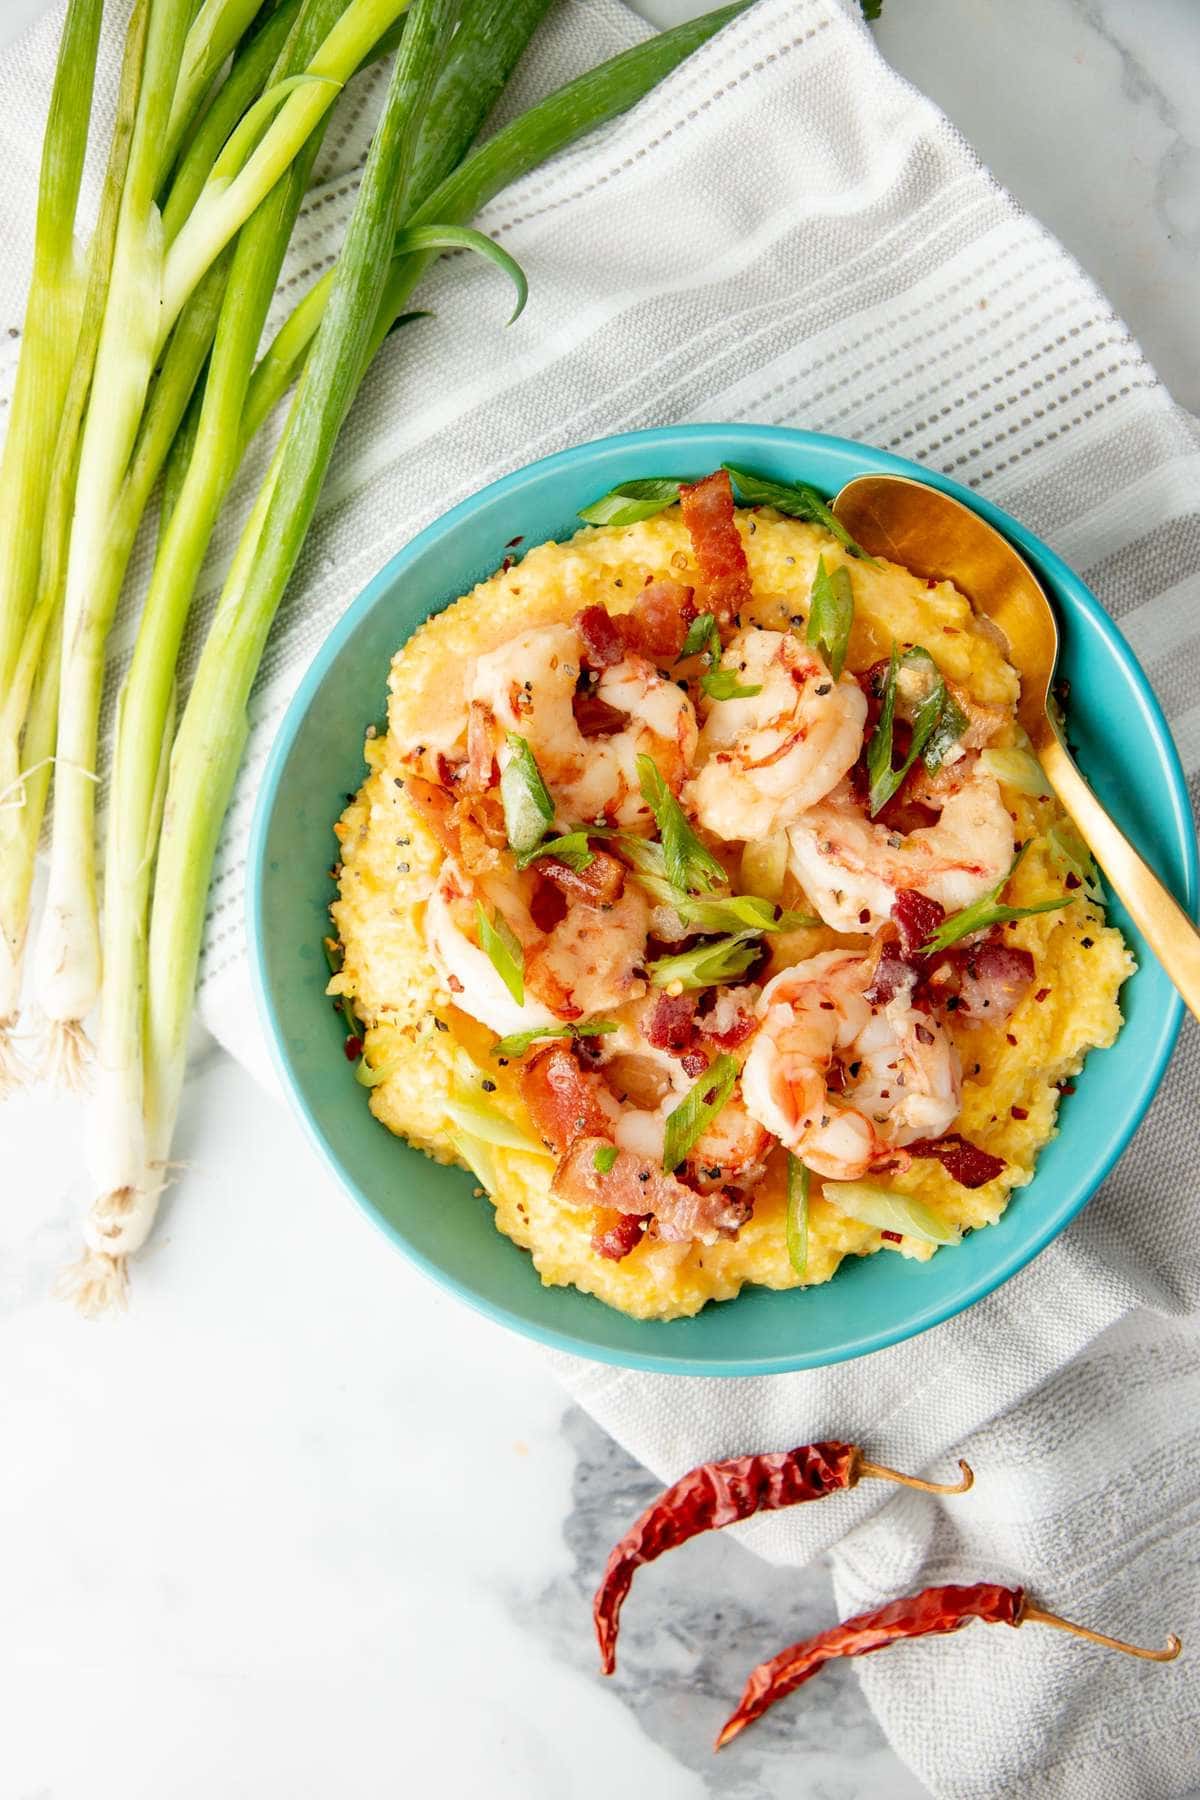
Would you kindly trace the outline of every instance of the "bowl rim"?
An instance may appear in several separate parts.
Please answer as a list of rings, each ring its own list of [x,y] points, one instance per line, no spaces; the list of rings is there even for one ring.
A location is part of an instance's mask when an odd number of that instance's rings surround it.
[[[832,1352],[793,1346],[773,1355],[714,1363],[710,1358],[637,1351],[586,1342],[571,1332],[538,1323],[479,1293],[413,1246],[352,1179],[314,1118],[293,1068],[267,982],[262,908],[266,843],[283,772],[312,702],[343,646],[413,560],[452,538],[462,523],[481,505],[516,493],[557,470],[615,462],[633,448],[661,441],[699,451],[707,444],[720,449],[719,463],[770,444],[794,451],[818,447],[825,458],[846,465],[844,479],[861,472],[864,454],[879,468],[916,477],[962,501],[1009,537],[1062,587],[1129,673],[1147,730],[1166,775],[1173,831],[1183,853],[1181,905],[1194,918],[1200,881],[1200,859],[1184,772],[1166,718],[1131,646],[1081,578],[1044,542],[999,506],[943,473],[866,443],[817,432],[763,424],[704,422],[661,426],[594,439],[525,464],[463,499],[404,544],[360,591],[316,650],[275,732],[256,797],[247,849],[245,919],[255,1004],[276,1072],[294,1113],[343,1194],[422,1272],[484,1316],[544,1346],[583,1359],[646,1372],[725,1378],[778,1374],[834,1365],[906,1341],[968,1310],[1022,1270],[1073,1221],[1111,1171],[1145,1118],[1179,1034],[1185,1007],[1173,990],[1158,1025],[1153,1052],[1138,1070],[1128,1117],[1070,1209],[1048,1215],[997,1264],[993,1264],[962,1292],[910,1314],[904,1321],[861,1333]]]

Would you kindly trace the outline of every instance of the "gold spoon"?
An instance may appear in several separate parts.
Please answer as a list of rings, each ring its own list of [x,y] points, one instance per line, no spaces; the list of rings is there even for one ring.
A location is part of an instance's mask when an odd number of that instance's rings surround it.
[[[1075,765],[1057,723],[1050,694],[1059,650],[1058,626],[1051,604],[1033,571],[1002,534],[962,503],[923,482],[902,475],[858,477],[845,485],[831,505],[836,516],[867,553],[888,558],[926,578],[947,579],[1000,629],[1009,646],[1009,659],[1022,678],[1018,715],[1047,779],[1191,1011],[1200,1019],[1200,932],[1106,812]]]

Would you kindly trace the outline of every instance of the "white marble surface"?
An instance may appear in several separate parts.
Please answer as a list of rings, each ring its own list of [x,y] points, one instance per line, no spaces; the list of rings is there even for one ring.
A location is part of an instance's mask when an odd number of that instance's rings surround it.
[[[7,1106],[0,1125],[0,1800],[321,1800],[436,1791],[448,1800],[608,1800],[614,1792],[680,1800],[711,1794],[746,1800],[906,1800],[922,1791],[881,1741],[849,1669],[837,1670],[714,1762],[707,1745],[740,1674],[758,1655],[832,1616],[828,1577],[819,1568],[785,1581],[727,1540],[695,1546],[641,1579],[620,1676],[608,1685],[595,1676],[587,1600],[606,1547],[653,1484],[560,1395],[533,1348],[465,1312],[412,1272],[334,1192],[285,1113],[212,1048],[200,1049],[189,1083],[177,1152],[186,1166],[138,1274],[133,1317],[112,1328],[84,1328],[45,1295],[76,1234],[78,1123],[67,1103],[39,1096]],[[1200,404],[1200,181],[1200,12],[1186,0],[888,0],[878,36],[888,56],[944,105],[1003,181],[1062,237],[1131,321],[1181,401]],[[0,38],[15,34],[44,0],[0,0]],[[685,0],[643,0],[646,15],[666,23],[694,10]]]

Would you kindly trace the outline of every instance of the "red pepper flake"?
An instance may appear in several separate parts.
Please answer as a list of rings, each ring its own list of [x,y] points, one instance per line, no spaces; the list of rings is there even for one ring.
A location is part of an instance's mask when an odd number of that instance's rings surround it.
[[[522,533],[507,542],[506,549],[514,549],[524,541]]]
[[[1048,987],[1043,987],[1036,992],[1034,998],[1037,1003],[1043,1003],[1052,990]]]
[[[447,984],[451,991],[457,994],[461,994],[464,990],[462,982],[455,974],[452,973],[447,976]]]
[[[1006,1033],[1006,1039],[1009,1044],[1013,1046],[1017,1045],[1018,1041],[1017,1037],[1011,1033]]]
[[[931,590],[935,589],[938,585],[937,579],[933,577],[929,577],[926,581],[926,585],[927,589]]]
[[[345,1038],[343,1048],[347,1060],[352,1062],[356,1061],[361,1057],[363,1050],[363,1042],[360,1037],[351,1035]]]
[[[888,1242],[897,1243],[902,1243],[902,1234],[889,1230],[881,1230],[881,1239]]]
[[[506,556],[503,560],[501,567],[501,572],[506,573],[513,567],[514,559],[510,556]]]
[[[1072,872],[1068,872],[1065,876],[1064,883],[1067,888],[1073,890],[1079,888],[1081,884],[1079,877]]]
[[[1073,1081],[1067,1080],[1057,1084],[1061,1094],[1066,1095],[1072,1094],[1076,1092],[1076,1085]]]
[[[1011,1115],[1015,1120],[1024,1121],[1028,1119],[1029,1115],[1028,1109],[1015,1105],[1010,1108]]]

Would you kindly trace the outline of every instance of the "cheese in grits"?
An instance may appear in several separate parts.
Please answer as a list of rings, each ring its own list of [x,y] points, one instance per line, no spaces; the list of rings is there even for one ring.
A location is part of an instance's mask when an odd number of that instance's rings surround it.
[[[843,1257],[892,1250],[919,1259],[996,1220],[1055,1130],[1057,1109],[1090,1048],[1110,1045],[1121,1025],[1117,991],[1134,965],[1118,932],[1106,924],[1092,868],[1023,742],[1014,714],[1019,685],[1000,638],[954,588],[863,557],[822,524],[734,504],[728,475],[697,482],[657,515],[532,548],[419,628],[392,662],[387,732],[366,741],[367,779],[342,816],[330,992],[353,1005],[365,1102],[384,1125],[433,1158],[470,1167],[493,1203],[497,1227],[529,1252],[545,1284],[571,1284],[638,1318],[682,1317],[753,1282],[780,1289],[829,1280]]]

